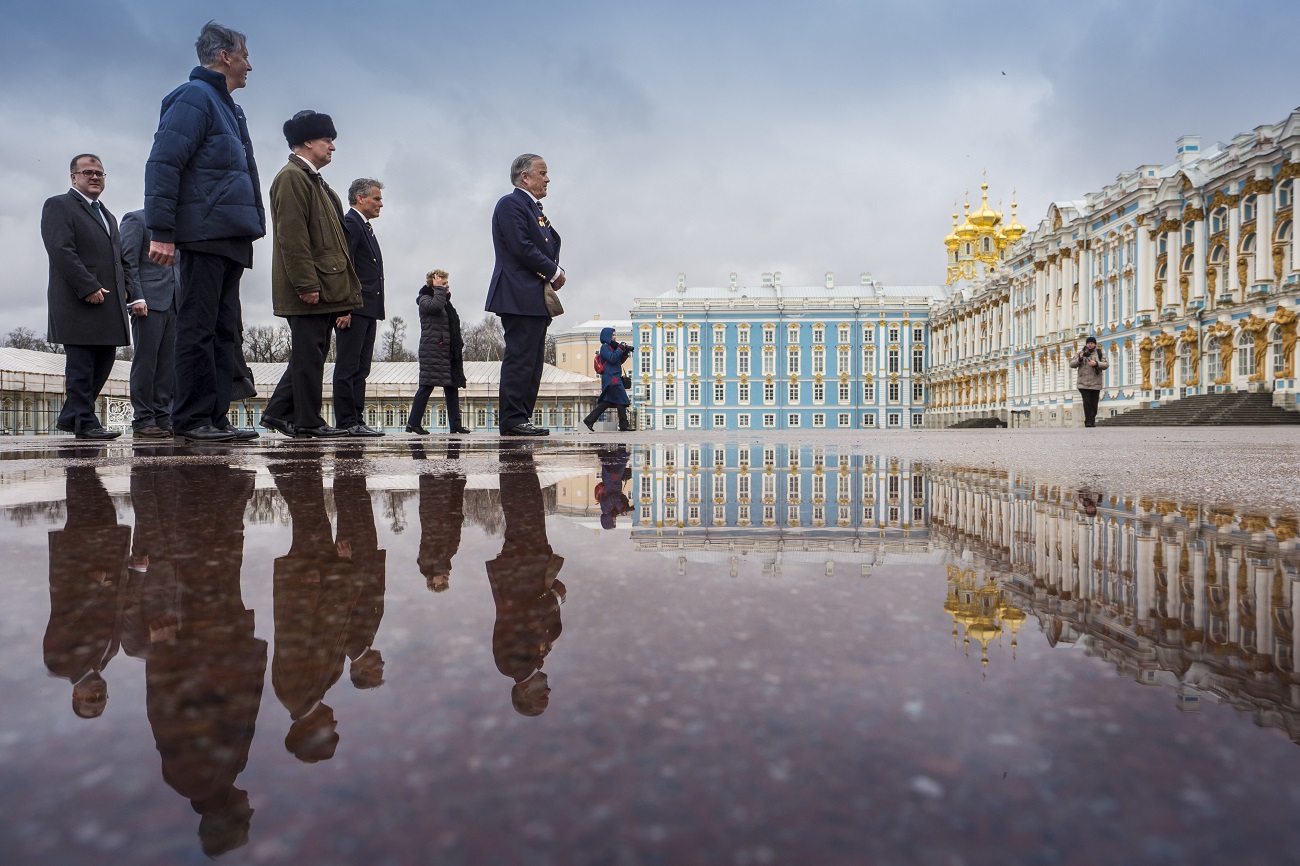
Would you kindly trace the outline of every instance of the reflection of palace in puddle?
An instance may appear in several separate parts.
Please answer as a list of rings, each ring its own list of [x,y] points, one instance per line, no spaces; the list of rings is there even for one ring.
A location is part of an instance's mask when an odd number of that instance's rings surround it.
[[[727,443],[644,447],[633,451],[633,544],[637,551],[676,555],[679,574],[690,561],[730,562],[732,576],[738,575],[742,564],[757,561],[762,574],[779,575],[783,562],[821,562],[829,575],[839,563],[869,574],[873,566],[887,562],[939,562],[927,531],[927,483],[919,466],[907,460],[878,456],[840,453],[834,448],[767,444]]]
[[[1118,673],[1140,683],[1174,688],[1179,709],[1195,711],[1204,692],[1252,715],[1258,725],[1280,728],[1300,743],[1300,681],[1293,627],[1300,612],[1300,548],[1295,515],[1271,516],[1208,508],[1193,502],[1100,496],[1025,483],[1006,473],[955,470],[930,473],[931,531],[937,543],[950,550],[948,609],[969,639],[984,645],[1008,631],[1013,639],[1026,613],[1036,617],[1050,644],[1075,644],[1114,665]]]

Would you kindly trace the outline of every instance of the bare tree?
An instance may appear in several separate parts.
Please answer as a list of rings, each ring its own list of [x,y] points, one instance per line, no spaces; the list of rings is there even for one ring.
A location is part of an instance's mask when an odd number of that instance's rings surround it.
[[[504,354],[504,335],[500,320],[495,314],[487,314],[477,323],[463,330],[464,349],[462,358],[466,361],[502,361]]]
[[[544,362],[553,365],[556,363],[556,346],[557,348],[556,337],[552,334],[548,333],[545,341],[544,358]]]
[[[416,355],[406,348],[405,343],[407,331],[407,326],[403,318],[399,316],[389,317],[387,326],[376,342],[374,359],[379,361],[396,362],[417,360]]]
[[[10,331],[0,342],[0,346],[12,348],[62,354],[62,346],[54,345],[49,343],[30,328],[18,327]]]
[[[287,325],[274,326],[268,325],[253,325],[245,328],[243,334],[243,351],[245,360],[249,362],[272,363],[288,361],[291,340],[290,332]]]
[[[134,359],[134,347],[130,344],[117,347],[115,354],[115,359],[130,361]]]

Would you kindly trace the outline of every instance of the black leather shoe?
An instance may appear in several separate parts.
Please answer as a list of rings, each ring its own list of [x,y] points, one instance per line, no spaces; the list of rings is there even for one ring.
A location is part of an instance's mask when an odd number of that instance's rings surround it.
[[[332,438],[350,435],[347,430],[336,428],[326,424],[311,428],[294,428],[296,435],[314,438]]]
[[[583,423],[587,428],[590,432],[594,432],[593,422],[588,421],[584,419]]]
[[[471,434],[472,432],[470,429],[462,426],[458,426],[450,429],[450,432],[454,434],[464,435],[465,434]]]
[[[186,431],[173,431],[174,438],[203,443],[232,441],[235,437],[233,433],[215,427],[211,425],[205,425]]]
[[[295,437],[296,433],[292,424],[283,420],[269,416],[263,415],[258,424],[263,428],[277,432],[289,437]]]
[[[109,440],[117,438],[121,435],[120,431],[111,430],[101,427],[96,429],[83,430],[74,434],[76,439],[97,440]]]
[[[634,432],[636,428],[629,426],[627,427],[618,427],[619,432]]]
[[[217,428],[230,433],[231,433],[234,441],[244,442],[254,440],[260,438],[260,434],[255,429],[243,428],[239,428],[229,425]]]
[[[429,431],[421,426],[413,424],[407,424],[405,428],[406,432],[422,436],[426,436],[429,435]]]
[[[363,424],[357,424],[345,428],[346,435],[356,437],[379,437],[385,435],[380,431],[369,427]]]
[[[501,435],[506,436],[517,436],[536,437],[549,435],[549,431],[535,426],[529,423],[525,423],[516,426],[507,430],[503,430]]]

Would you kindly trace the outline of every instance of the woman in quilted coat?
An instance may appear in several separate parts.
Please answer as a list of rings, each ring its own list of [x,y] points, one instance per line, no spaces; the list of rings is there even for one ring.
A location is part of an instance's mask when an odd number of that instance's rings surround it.
[[[419,348],[419,386],[413,400],[405,431],[427,436],[430,432],[420,425],[433,387],[443,387],[448,420],[448,431],[453,434],[469,434],[471,430],[462,425],[457,389],[467,385],[463,367],[463,341],[459,317],[450,300],[449,273],[438,268],[428,273],[426,283],[417,296],[421,329]]]

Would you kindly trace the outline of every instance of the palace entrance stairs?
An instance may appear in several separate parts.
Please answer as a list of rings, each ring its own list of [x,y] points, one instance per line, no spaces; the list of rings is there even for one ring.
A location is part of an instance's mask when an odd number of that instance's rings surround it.
[[[1109,418],[1098,418],[1097,426],[1175,426],[1300,424],[1300,413],[1273,406],[1271,393],[1235,392],[1237,393],[1193,395],[1157,406],[1131,410]]]

